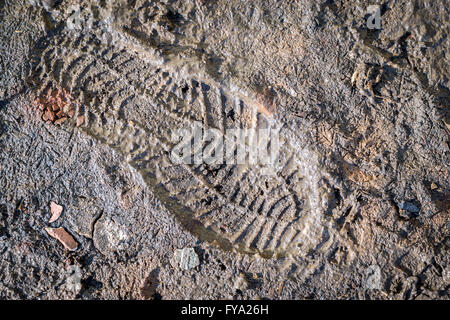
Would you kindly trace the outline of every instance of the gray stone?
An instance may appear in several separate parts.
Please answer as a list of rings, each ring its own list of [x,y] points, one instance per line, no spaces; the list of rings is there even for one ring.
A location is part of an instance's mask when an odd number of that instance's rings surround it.
[[[418,213],[420,211],[418,207],[413,204],[409,202],[404,201],[399,204],[400,209],[405,210],[412,213]]]
[[[192,269],[196,267],[200,264],[200,262],[199,258],[194,249],[195,248],[186,248],[182,249],[176,249],[174,253],[174,260],[180,268],[184,270],[188,270]]]

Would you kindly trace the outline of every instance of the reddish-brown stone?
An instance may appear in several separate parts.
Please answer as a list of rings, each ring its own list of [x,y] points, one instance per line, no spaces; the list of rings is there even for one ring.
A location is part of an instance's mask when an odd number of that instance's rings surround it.
[[[45,228],[45,230],[49,235],[57,240],[68,250],[72,251],[77,249],[78,248],[78,244],[77,242],[64,228],[60,227],[61,228]]]

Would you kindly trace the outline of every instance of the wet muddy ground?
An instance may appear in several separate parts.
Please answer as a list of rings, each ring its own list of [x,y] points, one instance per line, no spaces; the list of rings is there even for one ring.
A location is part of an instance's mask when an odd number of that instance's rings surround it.
[[[447,299],[450,282],[449,247],[449,179],[448,46],[449,13],[443,1],[386,1],[371,9],[366,1],[236,1],[207,0],[171,1],[86,1],[0,1],[0,263],[0,299]],[[222,137],[232,156],[252,148],[250,141],[235,144],[229,133],[237,129],[271,131],[279,142],[276,165],[227,160],[219,163],[174,161],[173,151],[182,143],[194,141],[192,155],[215,155],[205,136],[195,143],[195,129]],[[380,26],[370,24],[379,12]]]

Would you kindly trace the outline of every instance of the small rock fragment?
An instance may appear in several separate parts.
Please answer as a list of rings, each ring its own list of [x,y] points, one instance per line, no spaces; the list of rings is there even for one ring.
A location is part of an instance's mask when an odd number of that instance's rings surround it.
[[[40,110],[43,111],[42,118],[44,121],[48,121],[59,124],[65,121],[68,117],[72,117],[74,112],[71,100],[71,96],[63,89],[53,89],[44,96],[42,96],[35,100],[34,104],[37,105]]]
[[[75,250],[78,248],[78,244],[74,238],[63,228],[59,228],[45,228],[45,230],[49,235],[57,240],[67,249],[71,251]]]
[[[49,107],[55,112],[62,112],[62,110],[60,110],[60,107],[58,105],[54,104]]]
[[[399,213],[400,216],[406,219],[416,218],[419,214],[420,210],[417,206],[410,202],[404,201],[402,201],[399,205],[400,212]]]
[[[43,120],[46,121],[52,121],[52,123],[55,119],[55,115],[54,112],[51,111],[47,109],[44,113],[42,117]]]
[[[67,117],[62,117],[58,119],[53,123],[57,124],[60,124],[67,120]]]
[[[413,204],[409,202],[404,201],[399,204],[400,209],[408,211],[412,213],[417,213],[419,212],[419,208]]]
[[[181,269],[185,270],[189,270],[193,268],[194,268],[200,264],[200,261],[198,256],[195,252],[194,248],[185,248],[183,249],[179,249],[175,250],[174,256],[174,260]]]
[[[76,125],[77,127],[81,126],[84,122],[85,118],[84,116],[81,116],[77,117]]]
[[[63,210],[63,207],[60,205],[52,201],[50,203],[50,210],[52,215],[49,221],[49,223],[51,223],[57,220],[60,216]]]
[[[117,221],[103,214],[96,222],[92,237],[96,247],[99,251],[105,255],[112,254],[110,253],[121,251],[126,249],[130,242],[130,235],[126,227],[123,222]]]

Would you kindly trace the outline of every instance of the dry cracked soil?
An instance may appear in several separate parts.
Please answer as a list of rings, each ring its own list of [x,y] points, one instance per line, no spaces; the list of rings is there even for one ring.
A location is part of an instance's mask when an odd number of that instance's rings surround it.
[[[449,89],[449,10],[447,1],[417,0],[352,1],[340,0],[116,0],[0,0],[0,299],[449,299],[450,276]],[[254,146],[265,148],[272,162],[252,161]],[[193,158],[176,157],[187,146]],[[251,140],[262,132],[270,132],[270,139]],[[236,139],[235,132],[250,133],[242,139]]]

